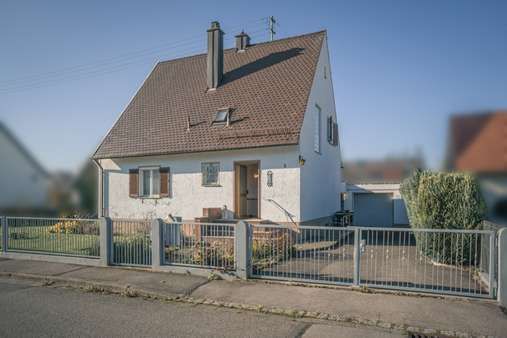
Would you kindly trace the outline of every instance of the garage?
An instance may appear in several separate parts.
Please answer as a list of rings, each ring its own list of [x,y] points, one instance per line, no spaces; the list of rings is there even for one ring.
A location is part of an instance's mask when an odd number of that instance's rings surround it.
[[[353,203],[354,205],[353,222],[355,226],[390,227],[393,226],[394,221],[393,218],[394,211],[393,206],[393,193],[370,193],[362,192],[362,193],[353,193],[354,198]]]

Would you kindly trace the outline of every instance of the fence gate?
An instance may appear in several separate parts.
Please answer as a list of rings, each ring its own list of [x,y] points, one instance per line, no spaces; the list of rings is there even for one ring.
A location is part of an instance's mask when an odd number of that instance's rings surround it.
[[[371,287],[475,297],[491,298],[495,297],[495,261],[496,253],[495,246],[496,235],[494,231],[468,230],[368,228],[358,228],[359,236],[359,284]]]
[[[147,220],[112,219],[112,260],[114,265],[139,266],[150,266],[152,262],[151,231],[151,222]]]
[[[278,225],[253,225],[252,252],[252,275],[257,278],[331,284],[351,285],[390,289],[476,297],[491,298],[495,297],[496,232],[487,230],[448,230],[430,229],[351,227],[303,226],[293,229]]]

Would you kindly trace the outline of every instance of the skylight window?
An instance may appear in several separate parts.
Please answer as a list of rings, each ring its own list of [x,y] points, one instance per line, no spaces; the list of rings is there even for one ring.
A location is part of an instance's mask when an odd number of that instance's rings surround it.
[[[223,108],[225,109],[220,109],[220,110],[216,112],[216,115],[214,120],[213,123],[230,125],[229,124],[230,120],[230,109],[228,108]]]

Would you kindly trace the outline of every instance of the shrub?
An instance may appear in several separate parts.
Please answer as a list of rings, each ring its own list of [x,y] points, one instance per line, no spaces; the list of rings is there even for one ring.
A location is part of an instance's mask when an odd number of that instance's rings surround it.
[[[269,236],[264,236],[261,234],[255,234],[252,243],[252,260],[254,272],[258,272],[272,266],[278,262],[283,260],[288,259],[294,255],[295,249],[293,243],[290,239],[291,234],[290,233],[273,230],[273,234]]]
[[[151,240],[149,236],[138,236],[130,236],[121,238],[115,238],[113,242],[113,248],[115,260],[116,263],[136,264],[145,265],[151,265],[151,250],[152,252],[151,244]]]
[[[83,234],[98,235],[98,227],[92,222],[83,221],[75,220],[67,220],[61,221],[56,223],[48,228],[48,233],[74,234]]]
[[[406,205],[411,227],[415,228],[438,229],[479,229],[485,215],[485,204],[480,192],[478,183],[474,177],[469,174],[461,173],[448,173],[424,171],[416,171],[413,175],[404,181],[400,187],[400,191]],[[472,235],[447,236],[416,232],[416,240],[418,247],[424,254],[441,263],[467,264],[471,262],[475,252],[471,249]],[[461,241],[459,245],[452,242]]]
[[[234,240],[221,237],[203,237],[200,241],[196,241],[194,237],[185,237],[180,245],[169,245],[165,247],[165,254],[167,260],[180,264],[187,264],[207,266],[212,266],[217,268],[221,268],[226,270],[234,268]]]

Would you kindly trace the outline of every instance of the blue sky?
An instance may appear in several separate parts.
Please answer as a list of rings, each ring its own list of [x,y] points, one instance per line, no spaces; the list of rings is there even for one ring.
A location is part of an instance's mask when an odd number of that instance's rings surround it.
[[[211,20],[219,20],[227,34],[226,45],[232,46],[231,37],[243,28],[252,34],[254,43],[267,40],[265,17],[272,15],[278,20],[277,37],[281,38],[324,29],[328,30],[333,79],[344,159],[374,158],[414,152],[417,148],[421,149],[431,167],[437,168],[441,163],[446,143],[447,121],[449,114],[507,108],[507,1],[426,0],[373,1],[254,1],[141,1],[1,1],[0,8],[0,117],[48,169],[77,169],[92,152],[122,111],[157,61],[205,51],[205,31]]]

